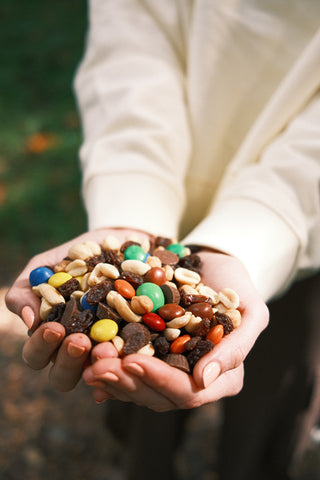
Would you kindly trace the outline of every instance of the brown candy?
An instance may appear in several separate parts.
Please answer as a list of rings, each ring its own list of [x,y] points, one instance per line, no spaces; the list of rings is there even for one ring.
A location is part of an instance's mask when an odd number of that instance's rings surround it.
[[[164,284],[160,286],[165,298],[165,303],[174,303],[179,304],[180,302],[180,295],[179,291],[177,287],[170,284]]]
[[[168,250],[156,249],[153,253],[153,255],[158,257],[161,261],[162,265],[174,265],[178,264],[179,260],[179,256],[172,252]]]
[[[144,276],[144,282],[150,282],[156,284],[160,286],[166,282],[167,280],[166,275],[163,269],[159,267],[152,267]]]
[[[168,303],[163,305],[163,306],[159,308],[158,313],[165,321],[169,321],[173,319],[181,316],[184,315],[185,311],[180,305],[173,303]]]
[[[211,306],[209,303],[205,302],[198,302],[200,303],[195,303],[191,305],[187,308],[187,311],[191,311],[194,316],[204,318],[212,319],[213,315],[213,311]]]

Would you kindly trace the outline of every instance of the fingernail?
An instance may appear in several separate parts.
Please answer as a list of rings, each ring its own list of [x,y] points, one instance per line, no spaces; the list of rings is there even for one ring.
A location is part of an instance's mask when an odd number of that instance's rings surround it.
[[[139,365],[135,363],[130,363],[125,365],[124,364],[124,368],[130,372],[131,373],[137,376],[141,376],[140,377],[144,375],[144,371],[142,367]]]
[[[34,322],[35,316],[34,312],[30,306],[25,306],[21,311],[21,315],[28,329],[31,329]]]
[[[204,388],[206,388],[216,380],[220,373],[221,369],[220,364],[216,362],[212,362],[206,366],[203,372],[203,382]]]
[[[45,329],[43,333],[43,338],[46,343],[50,344],[58,342],[62,338],[62,334],[59,332],[54,331],[47,329]]]
[[[119,380],[119,378],[115,373],[111,372],[107,372],[102,376],[103,380],[113,382],[111,383],[118,382]]]
[[[70,342],[67,347],[67,351],[70,357],[71,356],[73,358],[78,358],[82,356],[85,351],[85,347],[77,345],[71,342]]]

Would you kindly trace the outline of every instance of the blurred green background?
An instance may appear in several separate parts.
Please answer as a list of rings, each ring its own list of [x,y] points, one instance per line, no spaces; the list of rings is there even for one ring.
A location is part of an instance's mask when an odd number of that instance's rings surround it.
[[[0,286],[8,286],[23,267],[30,257],[73,237],[86,229],[86,217],[81,198],[81,178],[79,166],[78,153],[81,142],[81,128],[72,87],[74,73],[83,54],[87,22],[87,6],[85,0],[57,0],[53,2],[40,0],[16,1],[6,0],[0,3],[1,26],[0,33],[1,50],[0,101]]]

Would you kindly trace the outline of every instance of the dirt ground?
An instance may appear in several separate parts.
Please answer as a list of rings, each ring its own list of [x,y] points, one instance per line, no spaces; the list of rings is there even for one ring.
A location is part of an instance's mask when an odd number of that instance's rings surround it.
[[[0,294],[0,373],[1,385],[0,402],[1,406],[0,425],[0,480],[86,480],[123,480],[120,447],[104,425],[106,405],[96,405],[91,396],[89,388],[80,383],[74,391],[62,394],[51,389],[47,380],[48,370],[36,372],[25,366],[21,358],[21,350],[27,334],[26,329],[19,319],[7,311],[3,302],[6,289],[1,289]],[[211,455],[218,438],[219,416],[220,404],[212,404],[197,410],[190,420],[184,442],[177,457],[177,469],[181,480],[218,480],[213,459]],[[303,466],[296,480],[320,480],[320,441],[316,442],[316,433],[310,441],[310,447]]]

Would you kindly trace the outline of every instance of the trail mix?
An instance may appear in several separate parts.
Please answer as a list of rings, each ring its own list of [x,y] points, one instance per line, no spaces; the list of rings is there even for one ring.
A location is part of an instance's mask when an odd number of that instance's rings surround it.
[[[60,322],[64,327],[67,335],[78,332],[86,333],[94,343],[111,341],[121,356],[138,353],[154,356],[188,373],[192,371],[198,360],[241,323],[241,315],[239,309],[239,298],[236,292],[228,287],[218,293],[201,281],[201,258],[187,247],[163,237],[158,237],[151,243],[148,239],[141,242],[134,240],[128,240],[122,243],[114,236],[107,236],[101,244],[91,241],[75,244],[70,247],[67,257],[52,268],[40,267],[32,271],[29,278],[32,289],[41,299],[40,315],[43,322]]]

